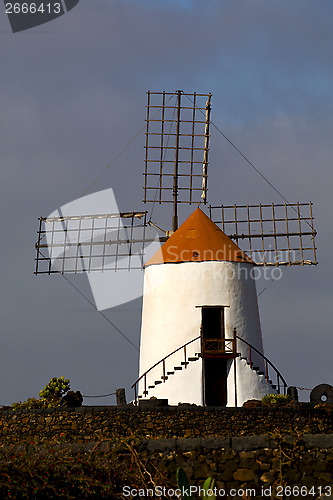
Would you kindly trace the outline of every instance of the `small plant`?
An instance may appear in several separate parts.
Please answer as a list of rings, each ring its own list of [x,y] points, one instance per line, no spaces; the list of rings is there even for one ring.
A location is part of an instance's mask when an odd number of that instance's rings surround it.
[[[267,394],[262,398],[262,402],[266,404],[272,404],[277,405],[286,404],[290,402],[291,402],[291,398],[289,395],[285,395],[277,394],[278,395],[272,394]]]
[[[14,403],[13,402],[12,407],[15,411],[15,409],[38,409],[48,407],[49,403],[46,399],[27,398],[29,399],[27,401]]]
[[[14,403],[11,405],[14,410],[30,409],[51,408],[51,407],[60,406],[63,395],[67,393],[70,389],[70,381],[62,376],[61,378],[53,377],[49,382],[39,393],[40,399],[32,398],[28,398],[27,401]]]
[[[191,488],[189,480],[183,468],[178,468],[176,476],[177,478],[177,483],[178,487],[181,491],[181,498],[184,499],[194,500],[194,498],[191,494]],[[216,500],[216,496],[213,492],[214,485],[216,481],[210,477],[205,480],[202,488],[203,490],[203,494],[202,498],[205,500],[211,499],[212,500]]]
[[[70,390],[70,381],[62,376],[61,378],[53,377],[47,385],[39,392],[39,396],[43,398],[50,399],[60,399],[66,392]]]
[[[192,495],[190,493],[190,483],[188,478],[183,468],[178,468],[177,471],[176,475],[178,488],[181,490],[181,498],[183,499],[187,499],[194,500]]]
[[[214,484],[215,484],[215,480],[210,477],[208,478],[207,478],[203,485],[204,494],[203,495],[203,499],[206,500],[210,499],[215,500],[216,500],[216,496],[213,492]]]

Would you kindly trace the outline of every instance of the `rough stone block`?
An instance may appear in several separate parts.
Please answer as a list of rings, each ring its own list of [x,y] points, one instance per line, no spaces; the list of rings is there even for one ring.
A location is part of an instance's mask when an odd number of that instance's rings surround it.
[[[135,447],[136,451],[139,453],[140,453],[146,450],[148,446],[148,440],[144,440],[142,441],[138,444]]]
[[[88,413],[89,411],[86,407],[82,406],[83,407],[76,407],[75,409],[75,413]]]
[[[157,439],[155,440],[148,440],[147,443],[147,449],[150,451],[164,451],[167,449],[175,449],[176,447],[176,440],[172,439]]]
[[[253,459],[240,459],[239,463],[239,467],[241,468],[248,469],[256,470],[260,469],[260,463]]]
[[[227,437],[211,437],[207,438],[202,438],[202,447],[208,449],[230,449],[231,445],[231,438]]]
[[[233,477],[235,479],[243,482],[250,481],[255,479],[255,474],[253,470],[249,469],[238,469],[238,470],[234,472]]]
[[[306,434],[302,437],[307,447],[312,448],[316,447],[323,448],[333,448],[333,434]]]
[[[328,472],[316,471],[313,473],[314,477],[325,483],[324,485],[329,484],[331,483],[332,479],[332,474]]]
[[[240,458],[243,459],[251,459],[255,457],[255,452],[253,451],[241,451],[239,454]]]
[[[272,483],[275,481],[277,474],[277,472],[273,471],[268,471],[261,475],[260,480],[263,482]]]
[[[185,451],[190,451],[198,449],[202,447],[202,439],[200,438],[178,438],[177,441],[177,446],[180,450]]]
[[[294,469],[288,469],[285,474],[285,477],[286,479],[294,484],[298,484],[298,482],[302,474],[298,471]]]
[[[305,486],[310,489],[313,485],[314,487],[314,480],[312,476],[313,475],[308,475],[310,476],[305,476],[300,480],[300,484],[301,486]]]
[[[175,450],[177,446],[177,441],[178,440],[170,438],[172,439],[166,439],[164,440],[166,444],[166,449],[169,450]]]
[[[268,435],[263,435],[259,436],[249,436],[233,437],[231,440],[231,446],[233,450],[238,451],[248,451],[263,448],[269,448],[270,443]]]
[[[194,474],[194,478],[197,479],[205,479],[211,475],[211,473],[208,465],[204,463],[205,464],[200,464],[198,468],[195,470]]]
[[[168,407],[168,400],[166,399],[150,399],[146,400],[140,400],[139,403],[139,408],[145,410],[150,410],[163,407]]]

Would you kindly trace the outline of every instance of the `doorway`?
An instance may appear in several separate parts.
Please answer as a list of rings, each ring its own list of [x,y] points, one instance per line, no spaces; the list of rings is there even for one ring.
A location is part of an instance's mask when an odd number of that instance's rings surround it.
[[[204,357],[204,383],[205,405],[210,406],[226,406],[227,402],[227,363],[228,359],[220,357],[214,356],[212,357]]]
[[[223,351],[224,349],[225,330],[224,325],[224,307],[220,306],[206,306],[202,308],[202,314],[201,329],[203,344],[203,352],[212,351]]]

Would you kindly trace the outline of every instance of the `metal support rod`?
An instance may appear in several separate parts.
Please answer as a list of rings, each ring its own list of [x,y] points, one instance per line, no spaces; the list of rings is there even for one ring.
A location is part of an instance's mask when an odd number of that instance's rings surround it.
[[[202,193],[201,197],[204,204],[208,203],[207,202],[207,171],[208,163],[209,141],[209,128],[210,122],[211,100],[211,94],[209,94],[208,99],[206,105],[206,113],[205,136],[204,154],[203,165],[203,170],[202,189]]]
[[[236,359],[238,358],[234,358],[234,387],[235,403],[235,407],[237,407],[237,384],[236,375],[237,371],[236,366]]]
[[[146,134],[145,155],[145,162],[144,183],[144,202],[148,201],[147,200],[147,191],[148,171],[148,162],[149,142],[149,129],[150,109],[150,93],[148,90],[147,94],[148,98],[147,112],[146,123]]]
[[[39,248],[41,239],[42,229],[42,224],[43,222],[41,218],[39,220],[38,240],[36,246],[37,253],[36,257],[36,261],[35,274],[36,276],[38,274],[38,270],[39,258],[38,260],[39,254]]]
[[[178,89],[177,94],[177,107],[176,138],[175,155],[174,172],[173,195],[173,209],[172,226],[172,230],[175,231],[178,229],[178,173],[179,151],[180,124],[181,104],[181,95],[182,91]]]
[[[233,361],[234,365],[234,389],[235,403],[235,407],[237,407],[237,375],[236,358],[237,360],[236,356]],[[233,330],[233,341],[234,353],[238,352],[237,351],[237,330],[235,327]]]
[[[137,386],[135,383],[134,388],[135,399],[134,397],[135,401],[136,406],[137,404],[138,397],[137,390]]]
[[[301,222],[300,205],[301,204],[297,203],[298,219],[299,224],[300,240],[301,259],[302,263],[304,261],[303,252],[302,232]]]
[[[160,155],[160,162],[159,183],[159,187],[162,188],[163,176],[163,159],[165,155],[164,148],[164,136],[165,114],[165,92],[163,92],[162,110],[161,123],[161,127],[160,148],[161,148]],[[159,192],[159,202],[161,205],[162,199],[162,189],[160,189]]]
[[[309,203],[310,213],[311,221],[311,225],[313,232],[313,236],[312,240],[313,244],[314,258],[314,262],[317,263],[316,253],[315,238],[316,232],[314,231],[313,222],[312,204],[312,202]]]
[[[236,327],[234,327],[233,332],[233,351],[236,355],[237,351],[237,331]]]

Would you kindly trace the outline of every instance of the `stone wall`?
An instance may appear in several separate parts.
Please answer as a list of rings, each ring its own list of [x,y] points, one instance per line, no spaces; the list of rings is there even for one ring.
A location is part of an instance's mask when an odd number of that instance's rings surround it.
[[[133,460],[133,451],[148,472],[160,471],[162,482],[161,487],[176,488],[176,470],[181,466],[188,476],[192,486],[200,487],[208,476],[214,476],[216,489],[220,491],[220,498],[255,499],[274,498],[333,498],[332,484],[333,456],[333,428],[331,407],[307,408],[234,408],[229,409],[168,407],[163,409],[145,410],[129,406],[125,407],[86,407],[67,409],[53,409],[13,411],[8,409],[0,411],[0,444],[20,449],[26,444],[48,442],[88,453],[107,453],[111,450],[118,455],[120,462],[130,469],[137,466]],[[139,496],[139,492],[129,492],[128,498]],[[294,486],[299,490],[286,490],[281,487]],[[125,438],[132,451],[124,443]],[[151,492],[145,496],[152,496]]]
[[[255,435],[276,433],[289,434],[310,434],[333,433],[332,407],[324,404],[322,408],[230,408],[170,407],[152,410],[145,410],[134,407],[99,407],[61,408],[13,411],[9,409],[0,411],[0,443],[15,443],[32,440],[37,441],[60,439],[70,442],[85,442],[103,439],[117,439],[135,433],[136,437],[145,438],[176,438]]]
[[[214,478],[213,491],[219,498],[233,498],[241,500],[258,499],[288,499],[305,498],[314,500],[333,499],[332,471],[333,467],[333,434],[305,434],[297,436],[286,435],[273,437],[268,435],[200,438],[141,439],[107,440],[85,443],[58,443],[52,446],[54,452],[60,448],[81,456],[101,456],[103,460],[108,460],[111,455],[117,466],[128,470],[137,477],[141,475],[146,486],[128,486],[123,484],[119,491],[121,498],[134,498],[138,497],[172,499],[177,497],[178,489],[181,485],[177,485],[177,470],[181,467],[187,475],[193,498],[199,498],[199,489],[208,477]],[[29,445],[9,445],[12,454],[25,452],[36,453],[36,448]],[[151,484],[150,478],[155,482],[155,486]],[[45,453],[41,444],[40,452]]]
[[[176,484],[176,470],[181,466],[189,477],[191,485],[202,486],[207,477],[214,477],[216,489],[220,491],[220,497],[237,498],[275,498],[274,491],[278,498],[320,498],[321,496],[333,498],[333,435],[315,435],[307,434],[299,437],[287,435],[273,439],[267,435],[219,438],[148,440],[140,444],[139,451],[141,457],[148,457],[150,462],[164,472],[165,476],[172,484]],[[292,488],[289,491],[287,485]]]

